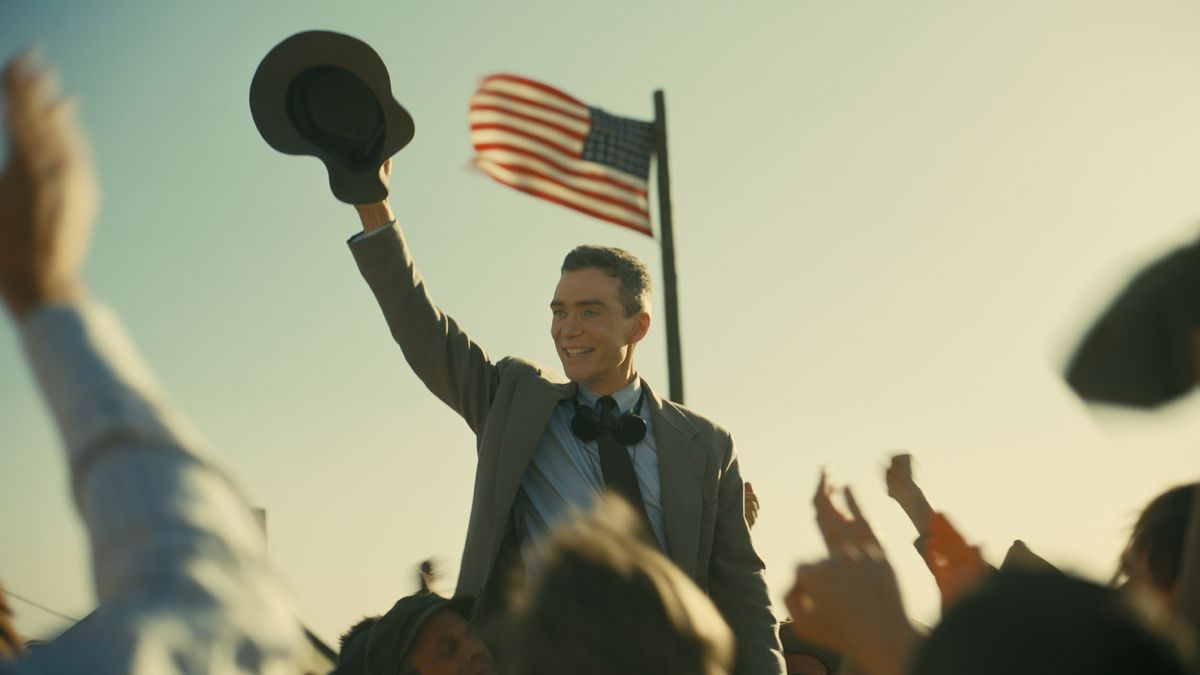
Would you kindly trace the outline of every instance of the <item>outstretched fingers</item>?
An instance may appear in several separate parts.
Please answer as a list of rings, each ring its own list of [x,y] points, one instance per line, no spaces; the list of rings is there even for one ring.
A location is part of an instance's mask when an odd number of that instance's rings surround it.
[[[833,488],[828,485],[826,473],[822,470],[817,490],[813,499],[817,524],[831,555],[856,555],[862,553],[874,554],[879,548],[879,543],[869,523],[863,514],[849,487],[843,490],[850,516],[846,515],[835,506],[832,500]]]

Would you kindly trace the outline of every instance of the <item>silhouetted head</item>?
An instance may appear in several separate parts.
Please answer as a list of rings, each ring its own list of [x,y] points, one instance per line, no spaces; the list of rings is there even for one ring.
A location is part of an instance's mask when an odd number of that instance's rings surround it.
[[[1161,609],[1170,615],[1174,611],[1188,522],[1199,483],[1192,483],[1172,488],[1154,498],[1139,515],[1128,543],[1120,559],[1118,572],[1114,581],[1125,579],[1136,588],[1147,592],[1161,605]]]
[[[953,606],[920,648],[911,672],[915,675],[1013,675],[1129,675],[1182,675],[1186,672],[1179,655],[1168,640],[1149,626],[1117,590],[1054,572],[1001,571]]]
[[[732,671],[734,652],[733,635],[710,600],[667,558],[635,536],[637,522],[631,509],[620,499],[608,498],[591,516],[561,526],[551,540],[546,567],[531,576],[527,600],[519,601],[511,624],[513,660],[503,670],[513,675],[624,675],[632,673],[654,673],[658,675],[723,675]]]

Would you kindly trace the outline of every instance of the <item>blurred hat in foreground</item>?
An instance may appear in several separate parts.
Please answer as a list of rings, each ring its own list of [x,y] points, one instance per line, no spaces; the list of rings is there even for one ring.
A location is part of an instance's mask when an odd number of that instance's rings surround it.
[[[375,203],[387,197],[388,189],[378,176],[381,165],[412,140],[415,130],[411,115],[392,97],[389,75],[380,57],[369,45],[353,37],[329,31],[311,31],[294,34],[274,47],[262,60],[252,80],[249,97],[252,116],[261,135],[271,147],[286,154],[316,156],[326,164],[331,189],[339,200],[353,204]]]
[[[1196,381],[1194,337],[1200,327],[1200,241],[1189,246],[1177,249],[1140,271],[1127,285],[1088,332],[1072,356],[1065,377],[1074,391],[1088,401],[1149,408],[1169,402],[1190,391]]]

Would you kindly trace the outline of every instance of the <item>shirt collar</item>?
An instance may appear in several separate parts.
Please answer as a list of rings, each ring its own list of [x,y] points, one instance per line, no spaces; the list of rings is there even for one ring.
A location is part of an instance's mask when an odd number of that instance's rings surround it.
[[[635,376],[632,381],[610,396],[617,402],[618,413],[626,412],[633,409],[642,393],[641,381],[640,377]],[[578,398],[584,405],[594,408],[600,396],[581,381],[578,387]]]

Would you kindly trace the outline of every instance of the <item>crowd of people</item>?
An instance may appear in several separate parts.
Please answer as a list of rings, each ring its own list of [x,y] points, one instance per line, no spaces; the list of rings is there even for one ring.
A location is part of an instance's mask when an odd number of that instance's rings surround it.
[[[710,419],[657,395],[637,373],[633,353],[650,328],[650,276],[642,262],[621,249],[582,245],[567,254],[551,301],[551,334],[566,380],[518,357],[493,358],[433,302],[387,199],[355,206],[362,229],[347,244],[409,366],[430,391],[457,412],[478,437],[474,497],[454,596],[436,595],[429,584],[345,630],[334,671],[340,675],[421,674],[609,675],[643,673],[691,675],[1037,673],[1197,673],[1197,616],[1200,612],[1200,483],[1172,487],[1150,501],[1137,522],[1110,584],[1098,584],[1061,572],[1018,540],[998,568],[991,567],[917,484],[908,454],[894,456],[885,476],[888,491],[916,528],[916,545],[941,591],[942,618],[929,630],[908,617],[889,561],[849,487],[839,493],[820,475],[812,504],[829,557],[799,566],[784,603],[791,617],[780,625],[773,613],[751,531],[760,505],[742,476],[732,435]],[[158,385],[114,313],[89,294],[80,273],[96,211],[97,189],[85,139],[68,101],[53,89],[46,68],[26,53],[7,64],[2,75],[10,153],[0,177],[0,293],[64,442],[76,504],[90,541],[98,609],[77,627],[31,651],[11,626],[11,611],[0,593],[0,673],[304,673],[304,632],[278,576],[266,560],[263,536],[240,492]],[[391,160],[379,155],[364,180],[388,182]],[[319,72],[309,85],[337,90],[344,72]]]

